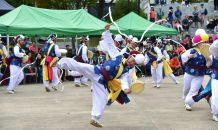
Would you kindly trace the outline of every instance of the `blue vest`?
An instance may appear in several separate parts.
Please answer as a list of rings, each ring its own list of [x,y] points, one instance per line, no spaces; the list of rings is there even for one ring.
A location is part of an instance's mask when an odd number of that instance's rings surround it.
[[[218,56],[214,57],[213,55],[213,68],[218,68]],[[213,71],[211,75],[212,78],[218,80],[218,71]]]
[[[196,50],[192,48],[190,54],[195,54],[194,57],[189,59],[187,63],[188,63],[187,67],[186,68],[186,73],[191,74],[189,75],[200,76],[204,76],[205,72],[205,69],[201,70],[192,68],[188,65],[195,66],[205,67],[206,63],[206,60],[204,56],[198,53],[195,52],[197,52]]]
[[[101,75],[101,77],[98,82],[104,85],[107,83],[107,82],[102,73],[101,67],[102,65],[107,72],[110,77],[111,80],[113,80],[117,74],[120,67],[120,64],[122,60],[122,55],[120,55],[114,58],[110,58],[108,61],[104,62],[104,64],[103,65],[99,64],[95,66],[94,65],[94,70],[95,74]],[[129,69],[130,69],[132,68],[125,67],[123,70],[122,74],[121,75],[129,71]]]
[[[14,53],[14,49],[13,48],[12,53],[11,57],[12,57],[10,65],[22,66],[21,65],[21,61],[19,59],[15,59],[15,57],[16,57]],[[17,45],[15,45],[19,47],[19,52],[22,52],[22,49]],[[19,58],[18,56],[17,58]]]
[[[82,56],[83,48],[85,46],[81,46],[85,44],[84,43],[77,46],[77,48],[76,56],[73,58],[76,59],[80,56]],[[86,63],[85,62],[82,58],[82,63]],[[87,52],[87,57],[88,55],[88,50]],[[80,51],[78,54],[79,49]],[[80,49],[81,47],[81,51]]]
[[[3,46],[5,45],[0,44],[0,48],[3,52]],[[2,56],[0,52],[0,61],[3,61],[2,60]],[[3,62],[1,62],[1,63],[2,63]]]
[[[150,61],[148,61],[152,64],[154,60],[155,62],[157,59],[157,57],[152,55],[152,54],[149,53],[149,51],[147,51],[147,54],[150,59]],[[152,46],[150,51],[155,54],[157,54],[154,49],[154,46]],[[162,62],[162,58],[159,62],[160,64]]]
[[[52,47],[48,56],[51,56],[53,60],[54,57],[56,57],[55,50],[55,45],[52,46],[54,47]],[[52,45],[50,44],[46,44],[44,48],[44,54],[47,56],[48,51],[50,46]]]

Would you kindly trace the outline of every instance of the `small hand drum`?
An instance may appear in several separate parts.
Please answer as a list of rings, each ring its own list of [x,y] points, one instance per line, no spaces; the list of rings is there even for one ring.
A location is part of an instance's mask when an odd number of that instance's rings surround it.
[[[130,88],[131,92],[137,94],[143,91],[144,89],[144,84],[146,84],[140,81],[136,81],[134,82],[133,82],[130,84]]]
[[[24,56],[22,59],[22,63],[26,63],[28,61],[29,57],[28,55]]]
[[[153,61],[152,65],[155,70],[158,66],[157,62],[155,61]]]
[[[88,51],[88,58],[93,58],[93,52],[89,50]]]
[[[98,52],[99,51],[102,51],[102,49],[100,45],[100,43],[97,47]]]
[[[51,67],[55,67],[58,61],[58,57],[56,57],[51,61],[50,66]]]
[[[200,51],[200,52],[204,57],[212,55],[211,54],[209,51],[210,45],[208,44],[203,44],[202,46],[201,44]]]

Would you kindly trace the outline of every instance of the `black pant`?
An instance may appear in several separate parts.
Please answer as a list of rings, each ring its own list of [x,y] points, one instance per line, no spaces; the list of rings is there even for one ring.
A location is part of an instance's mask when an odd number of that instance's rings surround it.
[[[218,10],[218,4],[217,4],[215,5],[214,6],[214,10]]]
[[[185,30],[189,30],[189,26],[183,26],[184,31]]]
[[[151,64],[149,62],[147,65],[143,65],[143,70],[142,70],[145,75],[150,76],[151,76]]]
[[[215,27],[211,24],[208,24],[207,27],[207,29],[213,29]]]
[[[150,18],[150,20],[151,22],[155,22],[155,18]]]

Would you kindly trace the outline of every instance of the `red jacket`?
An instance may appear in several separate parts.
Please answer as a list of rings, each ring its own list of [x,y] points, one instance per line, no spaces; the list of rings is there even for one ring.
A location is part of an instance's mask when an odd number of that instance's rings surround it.
[[[175,60],[173,57],[170,61],[170,68],[171,66],[174,72],[176,70],[174,68],[177,66],[181,66],[180,63],[179,59]]]
[[[36,47],[30,46],[29,49],[30,50],[34,52],[36,55]],[[38,46],[37,48],[37,53],[38,51]]]

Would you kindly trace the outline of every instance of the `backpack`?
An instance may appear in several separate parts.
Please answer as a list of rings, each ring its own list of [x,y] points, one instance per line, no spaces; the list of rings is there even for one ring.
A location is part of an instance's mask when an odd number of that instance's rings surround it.
[[[205,8],[204,14],[207,15],[208,13],[207,9]]]

